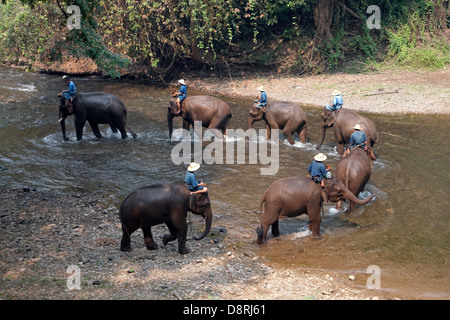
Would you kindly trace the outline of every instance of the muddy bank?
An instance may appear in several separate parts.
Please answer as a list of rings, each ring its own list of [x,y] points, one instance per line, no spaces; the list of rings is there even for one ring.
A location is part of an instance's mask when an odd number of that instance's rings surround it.
[[[188,255],[178,255],[176,242],[169,243],[165,248],[162,244],[162,235],[168,231],[164,224],[151,229],[160,249],[148,252],[144,246],[142,232],[138,231],[132,237],[132,252],[125,253],[119,250],[121,231],[117,209],[121,200],[118,195],[99,192],[93,193],[67,193],[0,187],[1,197],[0,269],[1,299],[201,299],[260,299],[264,300],[281,299],[393,299],[380,291],[355,288],[355,284],[364,280],[368,276],[354,275],[357,279],[350,280],[349,275],[334,272],[296,268],[289,269],[273,267],[268,261],[252,252],[233,247],[225,228],[214,224],[210,234],[204,239],[199,241],[193,240],[192,235],[203,229],[202,219],[191,215],[191,224],[186,245],[192,250]],[[72,265],[80,268],[80,290],[68,290],[67,280],[70,275],[66,270]]]
[[[341,91],[344,99],[344,108],[352,109],[363,112],[389,114],[450,114],[450,68],[438,71],[420,71],[390,70],[365,74],[330,74],[296,77],[285,77],[277,75],[269,76],[261,76],[255,75],[234,79],[213,77],[206,79],[185,77],[189,89],[225,96],[235,96],[249,98],[249,106],[254,98],[259,96],[258,86],[264,86],[269,100],[273,100],[294,102],[303,105],[323,108],[332,98],[331,92],[336,89]],[[176,82],[171,85],[176,86]]]

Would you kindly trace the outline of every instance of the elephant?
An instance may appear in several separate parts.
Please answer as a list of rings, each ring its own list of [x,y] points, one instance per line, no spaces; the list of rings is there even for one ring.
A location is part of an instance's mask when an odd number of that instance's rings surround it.
[[[378,133],[375,124],[369,119],[358,114],[356,111],[342,108],[336,111],[330,111],[325,108],[322,114],[323,128],[321,141],[317,148],[318,150],[323,144],[327,128],[333,127],[337,146],[337,150],[340,155],[342,155],[344,151],[344,145],[350,141],[350,136],[355,131],[353,127],[357,124],[360,124],[361,130],[366,134],[368,143],[370,147],[373,147],[378,138]]]
[[[152,185],[141,187],[134,190],[124,199],[120,206],[119,216],[122,227],[123,234],[120,247],[120,251],[131,251],[130,240],[131,234],[139,228],[143,230],[145,247],[149,250],[153,250],[159,248],[152,238],[151,227],[160,224],[165,223],[171,233],[163,236],[163,241],[164,247],[168,242],[178,239],[178,252],[181,254],[187,254],[190,250],[186,247],[187,227],[186,219],[188,211],[192,212],[195,214],[202,215],[205,220],[205,227],[204,232],[199,235],[194,236],[194,239],[199,240],[203,238],[209,233],[212,222],[212,210],[208,192],[200,193],[190,193],[186,187],[180,185],[165,183],[158,183]]]
[[[371,175],[372,162],[374,159],[370,147],[367,152],[362,148],[359,147],[354,149],[339,162],[336,168],[336,177],[343,182],[346,188],[348,188],[356,197],[362,191],[369,180]],[[352,211],[355,205],[351,200],[348,210],[348,213]],[[337,207],[341,208],[341,203],[339,200]]]
[[[312,238],[316,239],[320,238],[321,209],[324,199],[325,192],[329,201],[336,202],[343,199],[347,199],[361,205],[367,204],[374,196],[374,194],[363,200],[358,199],[337,177],[333,176],[325,181],[325,189],[309,178],[295,177],[282,178],[275,181],[267,188],[262,197],[260,203],[260,223],[257,229],[257,244],[265,244],[269,226],[272,226],[272,234],[275,238],[280,235],[278,223],[280,218],[293,217],[303,214],[307,214],[309,218],[308,228],[312,231]],[[262,211],[263,204],[265,205],[264,212]]]
[[[282,129],[290,144],[294,144],[295,142],[291,135],[296,132],[298,133],[302,143],[306,143],[306,114],[303,109],[293,103],[283,102],[269,102],[264,108],[257,108],[257,103],[253,103],[250,109],[248,120],[249,129],[252,128],[255,121],[265,120],[267,132],[267,139],[269,140],[271,136],[271,129]]]
[[[176,105],[177,95],[172,94],[167,112],[167,119],[169,130],[169,138],[172,138],[173,126],[173,117],[180,116],[183,118],[183,129],[189,130],[191,124],[194,128],[194,122],[201,121],[203,127],[211,129],[218,129],[216,132],[220,139],[222,136],[220,129],[226,136],[232,114],[230,107],[225,102],[218,98],[211,96],[203,95],[191,96],[187,96],[183,101],[180,115],[174,114],[173,111]],[[200,139],[202,137],[201,132],[196,132]]]
[[[127,111],[125,106],[119,98],[109,93],[95,92],[88,93],[77,93],[73,100],[73,107],[70,112],[65,106],[64,97],[61,97],[59,109],[59,120],[64,140],[69,140],[66,135],[65,120],[68,116],[73,114],[76,131],[77,140],[81,140],[85,123],[87,120],[96,138],[101,138],[102,136],[99,129],[98,124],[109,124],[114,134],[119,130],[123,139],[127,138],[126,128],[129,130],[133,138],[136,139],[137,135],[129,128],[126,122]]]

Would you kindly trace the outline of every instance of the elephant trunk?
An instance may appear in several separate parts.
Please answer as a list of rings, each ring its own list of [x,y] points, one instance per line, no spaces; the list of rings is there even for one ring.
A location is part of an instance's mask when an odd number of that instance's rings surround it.
[[[61,104],[59,107],[59,118],[58,123],[60,124],[63,137],[63,138],[65,141],[69,140],[66,135],[66,131],[65,120],[67,118],[68,114],[67,109],[65,108],[63,100],[62,100]]]
[[[212,224],[212,210],[209,208],[203,215],[203,216],[205,220],[205,229],[203,233],[194,236],[194,239],[197,240],[203,239],[209,232]]]
[[[360,205],[364,205],[368,203],[375,195],[373,194],[363,200],[361,200],[350,191],[350,190],[346,188],[342,191],[345,199],[350,201],[356,204]]]
[[[174,116],[171,111],[171,109],[169,106],[167,113],[167,119],[169,131],[169,137],[171,140],[173,129],[173,118]]]
[[[317,147],[318,150],[322,145],[324,141],[327,127],[325,123],[323,126],[322,133],[322,137],[320,142],[318,146]]]
[[[66,136],[66,127],[65,123],[66,115],[62,112],[60,112],[59,115],[59,119],[58,123],[60,124],[63,137],[63,138],[66,142],[68,139]]]

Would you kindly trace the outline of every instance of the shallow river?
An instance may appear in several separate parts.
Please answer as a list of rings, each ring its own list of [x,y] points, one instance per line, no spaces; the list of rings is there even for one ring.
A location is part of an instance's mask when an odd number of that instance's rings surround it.
[[[325,217],[321,226],[322,240],[311,240],[307,235],[306,216],[280,221],[281,238],[269,237],[267,245],[257,246],[255,229],[259,220],[259,200],[266,188],[277,178],[292,176],[307,176],[306,169],[315,154],[321,130],[320,109],[304,108],[308,117],[307,144],[302,146],[297,135],[295,146],[282,142],[279,147],[279,169],[276,175],[261,175],[260,169],[270,167],[258,160],[258,164],[237,164],[235,160],[228,164],[203,164],[197,175],[208,183],[214,213],[213,225],[227,228],[229,242],[266,258],[279,266],[311,268],[348,274],[357,274],[356,287],[365,288],[369,276],[366,272],[369,266],[377,266],[380,271],[380,286],[381,294],[403,297],[450,299],[449,259],[450,227],[449,218],[450,147],[449,138],[450,116],[411,116],[364,114],[375,122],[380,133],[374,152],[377,157],[370,180],[362,197],[375,193],[376,199],[347,215],[339,213],[331,203],[325,204]],[[100,91],[113,93],[123,100],[128,110],[128,124],[137,134],[139,138],[123,140],[113,134],[107,126],[100,127],[105,139],[97,140],[87,124],[82,141],[77,142],[72,118],[68,118],[67,129],[70,142],[63,141],[59,124],[56,93],[66,88],[60,77],[22,72],[0,66],[0,184],[17,188],[27,187],[65,192],[70,191],[88,191],[100,189],[117,193],[124,197],[135,187],[162,181],[182,184],[187,164],[173,164],[171,155],[178,142],[169,140],[166,119],[168,100],[172,88],[160,88],[127,81],[108,81],[76,78],[77,91]],[[232,108],[231,128],[246,130],[249,101],[230,97],[221,97]],[[335,150],[334,137],[330,128],[322,150],[328,157],[327,162],[335,168],[340,158]],[[174,128],[181,128],[181,119],[174,119]],[[261,121],[254,126],[258,131],[264,127]],[[257,140],[245,143],[247,154],[250,144]],[[269,144],[269,151],[277,146]]]

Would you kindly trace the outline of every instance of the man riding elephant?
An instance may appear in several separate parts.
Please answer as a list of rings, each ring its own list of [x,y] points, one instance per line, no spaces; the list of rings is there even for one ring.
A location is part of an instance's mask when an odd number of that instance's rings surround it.
[[[193,161],[187,169],[185,177],[185,183],[188,190],[192,193],[200,193],[207,192],[206,184],[203,182],[197,179],[195,172],[196,171],[200,168],[200,164],[194,162]]]
[[[268,100],[267,99],[267,95],[265,91],[261,85],[258,89],[261,93],[261,95],[260,99],[255,100],[254,102],[257,103],[257,108],[264,108],[267,104]]]
[[[349,154],[352,149],[360,147],[367,151],[367,137],[365,133],[361,130],[361,126],[357,123],[354,127],[355,131],[350,137],[349,146],[345,154]]]
[[[178,97],[176,103],[176,107],[174,111],[175,115],[179,115],[181,111],[181,105],[184,99],[186,98],[187,94],[187,87],[183,78],[177,81],[181,84],[179,91],[174,94],[179,96]]]
[[[62,93],[61,93],[65,100],[65,106],[69,112],[70,113],[72,113],[72,109],[73,107],[72,103],[76,93],[76,87],[73,81],[71,81],[70,77],[66,75],[65,74],[62,78],[67,86],[68,86],[68,90],[62,91]]]
[[[340,91],[336,90],[335,89],[332,93],[333,99],[328,105],[327,103],[326,109],[330,111],[335,111],[341,109],[343,104],[343,98]]]

